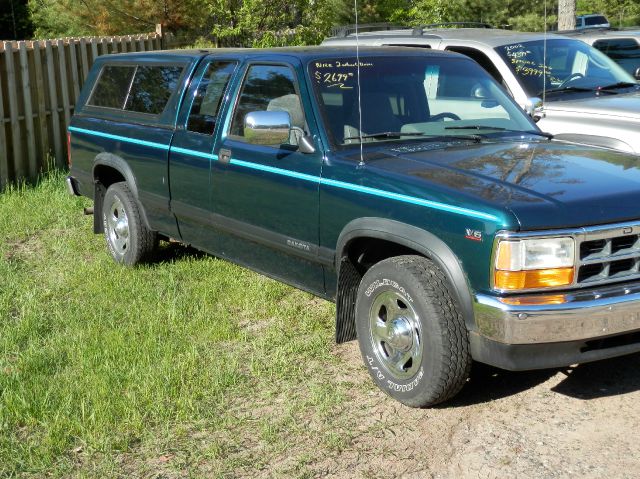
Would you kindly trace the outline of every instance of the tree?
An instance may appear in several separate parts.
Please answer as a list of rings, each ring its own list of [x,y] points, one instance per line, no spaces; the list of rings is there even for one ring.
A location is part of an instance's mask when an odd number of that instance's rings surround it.
[[[575,29],[576,23],[576,0],[558,0],[558,30],[571,30]]]
[[[411,0],[410,7],[398,10],[393,15],[394,20],[415,25],[422,25],[431,23],[464,21],[465,22],[479,22],[488,23],[494,26],[529,31],[543,30],[545,25],[545,2],[538,2],[533,4],[526,0],[459,0]],[[549,0],[547,4],[548,12],[554,12],[558,0]],[[547,28],[556,21],[555,15],[548,15],[546,19]]]
[[[152,31],[157,23],[163,23],[171,31],[196,29],[202,25],[201,2],[194,0],[164,0],[160,1],[150,0],[29,0],[29,5],[36,28],[36,37],[131,34]]]
[[[29,39],[33,34],[33,26],[27,5],[27,0],[0,0],[0,40],[18,40]]]

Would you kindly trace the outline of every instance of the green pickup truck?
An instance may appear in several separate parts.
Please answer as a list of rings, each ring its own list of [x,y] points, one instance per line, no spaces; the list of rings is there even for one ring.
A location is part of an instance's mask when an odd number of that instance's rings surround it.
[[[81,93],[69,131],[71,171],[66,183],[71,193],[93,198],[94,231],[105,235],[109,251],[118,264],[132,265],[150,258],[159,240],[173,239],[250,268],[336,302],[336,341],[358,339],[365,365],[379,388],[408,406],[423,407],[450,399],[464,386],[474,360],[513,370],[556,367],[640,351],[640,170],[637,157],[610,150],[576,146],[552,140],[533,123],[495,81],[473,60],[458,54],[399,48],[316,47],[266,50],[192,50],[111,55],[98,58]]]

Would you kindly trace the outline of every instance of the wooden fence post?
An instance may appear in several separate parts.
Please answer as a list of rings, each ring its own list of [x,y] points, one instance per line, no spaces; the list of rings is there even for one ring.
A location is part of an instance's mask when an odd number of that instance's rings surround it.
[[[159,38],[160,40],[159,45],[159,49],[162,50],[166,49],[165,40],[165,36],[164,25],[160,23],[161,24],[156,24],[156,34]]]
[[[91,65],[93,64],[98,56],[97,39],[95,38],[91,38],[91,44],[92,58]]]
[[[13,44],[10,42],[4,42],[5,56],[5,65],[7,77],[7,86],[11,126],[12,147],[14,171],[17,180],[24,179],[24,173],[22,157],[22,146],[20,129],[16,83],[14,64]]]
[[[76,43],[75,39],[69,39],[69,63],[71,71],[73,90],[74,95],[72,104],[73,104],[75,108],[75,104],[80,92],[80,87],[78,71],[79,70],[78,65],[76,47]]]
[[[56,161],[56,165],[61,166],[63,154],[61,138],[60,117],[59,113],[58,100],[54,59],[52,43],[49,39],[45,43],[46,60],[48,79],[51,113],[52,131],[54,143],[54,152]]]
[[[0,75],[0,192],[6,187],[9,182],[9,160],[5,127],[4,105],[2,91],[2,75]],[[0,44],[0,53],[4,52],[4,44]]]
[[[28,158],[28,172],[27,177],[33,178],[37,175],[38,169],[36,151],[33,115],[33,107],[31,95],[31,88],[28,55],[25,41],[20,41],[18,45],[20,65],[20,72],[21,80],[24,111],[24,121],[26,133],[26,138]]]
[[[67,77],[67,71],[66,58],[64,46],[64,41],[58,38],[57,43],[59,62],[60,85],[59,85],[62,95],[63,115],[64,113],[63,135],[66,134],[66,131],[70,123],[71,109],[69,97],[69,91]],[[64,165],[64,157],[60,157],[57,161]]]
[[[42,166],[48,167],[49,165],[44,162],[49,152],[49,140],[46,105],[46,93],[44,83],[44,78],[40,42],[34,40],[33,44],[34,62],[34,70],[36,82],[37,105],[38,117],[38,128],[40,135],[40,153],[42,156]]]
[[[83,72],[82,81],[82,85],[86,81],[88,76],[89,66],[87,50],[88,46],[85,38],[80,38],[80,54],[82,66],[82,74]]]

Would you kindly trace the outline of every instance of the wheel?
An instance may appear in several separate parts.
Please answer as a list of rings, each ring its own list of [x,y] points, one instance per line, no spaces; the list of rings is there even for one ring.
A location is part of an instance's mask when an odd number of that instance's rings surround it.
[[[131,266],[141,262],[149,257],[157,245],[157,233],[149,230],[144,224],[141,218],[140,208],[130,189],[125,182],[113,183],[106,191],[103,203],[102,216],[105,237],[109,251],[116,262]]]
[[[429,121],[443,121],[447,118],[449,118],[456,121],[461,119],[459,116],[454,113],[450,112],[444,112],[437,114],[430,117]]]
[[[447,400],[459,392],[468,378],[471,365],[467,330],[459,308],[449,291],[450,286],[445,274],[431,261],[421,256],[400,256],[384,260],[374,265],[366,272],[360,284],[356,301],[356,330],[362,357],[374,382],[386,393],[403,404],[413,407],[425,407]]]

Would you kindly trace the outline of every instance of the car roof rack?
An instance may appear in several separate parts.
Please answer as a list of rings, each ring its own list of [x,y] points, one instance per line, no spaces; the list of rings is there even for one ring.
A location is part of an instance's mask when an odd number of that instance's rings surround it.
[[[331,36],[343,38],[356,32],[368,32],[383,31],[403,29],[409,29],[413,28],[405,25],[402,25],[390,23],[370,23],[366,24],[361,24],[355,25],[355,24],[333,27],[331,31]]]
[[[588,27],[584,28],[569,30],[562,30],[550,31],[551,33],[568,34],[580,34],[584,35],[595,32],[618,31],[623,31],[624,29],[613,27]]]
[[[344,38],[356,32],[356,29],[359,33],[396,30],[411,30],[412,36],[421,36],[424,30],[439,28],[448,28],[452,27],[459,28],[485,28],[489,29],[494,28],[492,25],[481,22],[442,22],[423,25],[416,27],[391,23],[381,23],[355,24],[333,27],[330,34],[334,37]]]
[[[434,23],[420,26],[421,29],[440,28],[456,27],[459,28],[484,28],[491,29],[495,27],[487,23],[481,22],[441,22],[439,23]]]

